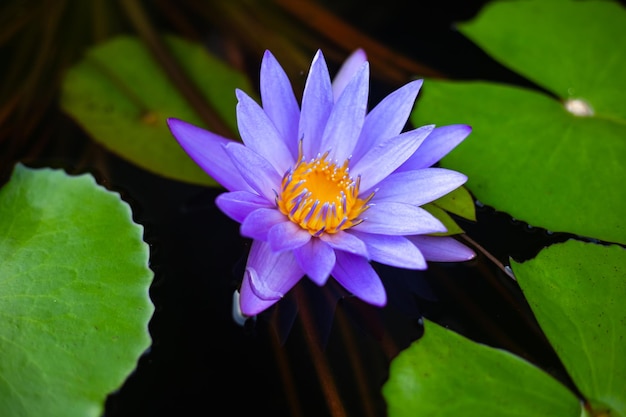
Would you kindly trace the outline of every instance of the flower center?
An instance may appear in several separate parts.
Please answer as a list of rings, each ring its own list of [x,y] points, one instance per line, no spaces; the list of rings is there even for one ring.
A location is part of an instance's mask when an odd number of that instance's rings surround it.
[[[359,191],[360,177],[355,181],[349,176],[348,159],[340,167],[337,163],[327,160],[328,152],[307,162],[303,158],[301,150],[297,164],[283,175],[281,191],[278,195],[276,201],[279,210],[295,223],[315,236],[319,236],[323,233],[336,233],[354,226],[364,221],[358,217],[370,206],[366,205],[374,194],[365,199],[358,198]]]

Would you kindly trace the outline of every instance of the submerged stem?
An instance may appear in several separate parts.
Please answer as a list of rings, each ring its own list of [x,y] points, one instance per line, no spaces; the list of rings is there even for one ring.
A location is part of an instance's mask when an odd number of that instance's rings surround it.
[[[338,393],[338,389],[329,366],[328,362],[324,356],[320,346],[318,342],[319,338],[316,331],[311,314],[311,308],[307,302],[306,297],[300,285],[294,288],[298,301],[300,316],[305,329],[304,333],[309,351],[312,358],[329,411],[332,417],[343,417],[348,416]]]
[[[513,273],[513,272],[502,263],[494,256],[483,247],[475,241],[468,236],[468,235],[464,233],[459,236],[466,241],[485,256],[500,269],[508,276],[516,282],[516,278]]]

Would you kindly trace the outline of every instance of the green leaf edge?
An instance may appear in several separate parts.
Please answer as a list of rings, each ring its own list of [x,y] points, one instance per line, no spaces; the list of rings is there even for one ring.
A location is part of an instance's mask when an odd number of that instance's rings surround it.
[[[129,354],[134,358],[133,365],[119,371],[120,376],[116,381],[110,380],[106,389],[95,403],[93,398],[76,398],[74,406],[78,407],[87,412],[89,416],[100,416],[104,408],[104,401],[109,394],[121,386],[136,367],[140,356],[151,346],[152,339],[147,326],[154,312],[154,308],[149,295],[149,287],[153,279],[154,275],[148,265],[149,245],[140,238],[140,244],[143,249],[146,261],[144,272],[145,272],[146,293],[143,299],[145,303],[136,311],[143,312],[143,317],[136,321],[145,323],[144,330],[141,336],[137,333],[137,344],[135,344],[135,353]],[[15,164],[10,180],[0,189],[0,199],[4,194],[4,187],[29,176],[38,175],[52,175],[93,185],[93,189],[105,196],[118,200],[121,209],[126,210],[129,220],[129,225],[137,230],[140,236],[143,236],[143,226],[133,221],[131,208],[121,197],[119,193],[108,190],[97,183],[91,174],[71,175],[62,170],[49,168],[30,168],[19,162]],[[50,399],[50,408],[59,406],[57,399]],[[28,413],[29,404],[21,404],[26,408],[22,410],[24,416],[33,414]],[[21,401],[18,396],[11,395],[8,401]],[[68,416],[75,416],[68,405],[65,409]],[[3,408],[7,405],[3,399]],[[38,396],[43,393],[32,393]],[[10,381],[3,381],[10,384]]]

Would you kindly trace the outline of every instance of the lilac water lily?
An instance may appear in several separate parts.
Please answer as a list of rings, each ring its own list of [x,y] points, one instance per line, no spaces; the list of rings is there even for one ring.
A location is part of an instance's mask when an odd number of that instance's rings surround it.
[[[216,204],[228,216],[241,224],[241,234],[253,239],[240,290],[240,309],[245,316],[256,315],[276,303],[305,275],[321,287],[331,276],[353,295],[376,306],[384,306],[387,301],[385,289],[370,261],[408,269],[427,269],[427,261],[464,261],[472,258],[475,253],[452,237],[432,235],[447,230],[439,220],[420,207],[454,190],[466,182],[466,176],[457,172],[432,166],[466,137],[471,129],[468,125],[426,126],[403,132],[422,82],[418,80],[410,82],[389,95],[368,113],[369,65],[363,50],[357,50],[346,61],[332,83],[322,52],[318,51],[311,64],[300,107],[285,72],[270,51],[264,53],[260,75],[261,106],[243,91],[237,90],[237,121],[242,143],[236,142],[177,119],[168,119],[171,132],[191,158],[228,191],[217,197]]]

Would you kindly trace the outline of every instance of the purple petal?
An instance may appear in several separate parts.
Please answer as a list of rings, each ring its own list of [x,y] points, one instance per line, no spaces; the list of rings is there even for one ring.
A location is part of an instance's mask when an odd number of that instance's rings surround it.
[[[403,133],[398,136],[388,138],[380,142],[374,147],[370,149],[364,154],[362,158],[354,162],[354,165],[350,168],[353,179],[361,175],[361,191],[367,191],[373,187],[403,164],[416,150],[432,130],[434,126],[425,126],[420,128]]]
[[[406,235],[434,233],[447,231],[446,227],[437,219],[425,210],[419,207],[408,204],[392,202],[382,202],[373,205],[364,213],[365,221],[353,227],[354,230],[370,233],[396,235]]]
[[[333,234],[324,233],[319,237],[333,248],[339,250],[355,254],[369,259],[369,255],[365,243],[355,236],[344,231],[340,231]]]
[[[295,260],[292,252],[288,251],[278,253],[271,251],[269,244],[255,240],[252,244],[241,288],[240,303],[242,313],[247,316],[255,316],[278,301],[301,279],[304,274]]]
[[[308,277],[318,285],[321,286],[325,284],[335,264],[336,258],[334,250],[325,242],[317,238],[313,238],[306,244],[294,250],[294,254],[297,261]]]
[[[437,236],[406,236],[422,253],[428,261],[445,262],[449,262],[466,261],[474,258],[475,254],[472,250],[455,239],[451,237]]]
[[[416,80],[405,85],[384,98],[371,112],[367,114],[360,137],[354,150],[352,153],[352,157],[357,160],[372,147],[376,146],[378,142],[390,137],[394,137],[400,134],[405,126],[413,106],[418,93],[422,85],[422,80]]]
[[[243,221],[240,228],[240,233],[244,236],[263,241],[267,241],[269,230],[276,225],[285,222],[290,222],[279,210],[272,208],[259,208],[259,209],[252,211]]]
[[[274,124],[287,146],[290,150],[294,159],[298,156],[298,123],[300,115],[300,110],[290,82],[285,72],[273,55],[268,51],[266,51],[262,61],[260,75],[260,89],[262,100],[263,108],[265,112]]]
[[[331,275],[345,288],[357,297],[364,301],[374,305],[382,307],[386,304],[386,293],[381,281],[374,269],[365,258],[347,252],[339,251],[336,254],[336,263]]]
[[[424,141],[417,151],[399,169],[399,171],[413,170],[425,168],[429,167],[436,163],[453,149],[469,135],[472,129],[469,125],[449,125],[435,128],[429,136]]]
[[[227,154],[241,175],[253,190],[255,190],[258,194],[263,196],[269,201],[274,201],[276,194],[275,190],[279,190],[281,184],[282,178],[271,164],[258,154],[240,143],[230,143],[224,147]]]
[[[367,59],[366,53],[361,49],[357,49],[346,59],[337,73],[332,82],[332,86],[334,101],[336,101],[342,93],[345,88],[352,79],[356,73],[366,61]]]
[[[349,231],[366,243],[371,260],[388,265],[401,268],[422,270],[427,269],[427,266],[425,258],[416,246],[404,236],[398,236],[364,233],[353,230]]]
[[[390,175],[378,184],[378,189],[372,202],[387,201],[399,202],[421,206],[438,198],[449,193],[463,184],[467,181],[467,177],[464,175],[455,171],[439,168],[425,168],[427,169],[398,172]]]
[[[225,138],[181,120],[173,118],[168,118],[167,123],[171,132],[180,145],[191,158],[198,165],[210,176],[225,188],[230,191],[239,190],[252,190],[246,182],[235,167],[230,159],[224,151],[224,145],[234,142]]]
[[[364,121],[368,103],[369,81],[369,66],[367,61],[346,87],[343,93],[335,104],[329,117],[326,127],[324,131],[319,149],[322,153],[330,150],[329,159],[343,161],[349,157],[359,137]]]
[[[278,131],[273,123],[264,111],[257,103],[241,90],[237,90],[236,95],[239,101],[237,105],[237,114],[238,128],[245,145],[271,163],[279,173],[285,172],[295,161],[290,150],[287,146],[284,138]]]
[[[270,208],[275,205],[265,198],[254,193],[246,191],[235,191],[220,194],[215,201],[218,208],[232,219],[240,223],[253,211],[260,208]]]
[[[311,234],[296,224],[289,220],[275,225],[269,230],[268,237],[268,241],[273,251],[277,251],[292,250],[304,245],[311,240]]]
[[[302,104],[298,134],[298,140],[303,140],[303,147],[304,155],[308,158],[315,157],[320,151],[320,143],[325,126],[333,106],[333,100],[331,84],[327,66],[321,51],[318,51],[315,56],[311,65],[303,93]]]

